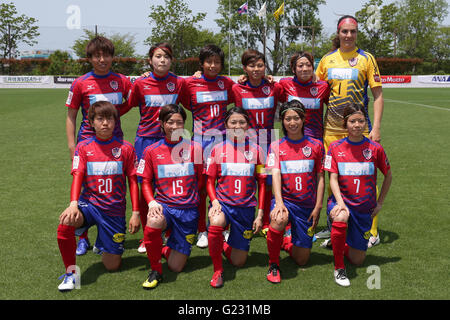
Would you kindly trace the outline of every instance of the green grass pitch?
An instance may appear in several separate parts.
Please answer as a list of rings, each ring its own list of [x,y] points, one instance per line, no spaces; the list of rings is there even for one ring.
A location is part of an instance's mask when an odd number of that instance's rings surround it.
[[[121,271],[114,273],[105,272],[99,256],[91,252],[78,258],[77,263],[81,270],[81,289],[63,294],[56,290],[64,270],[56,240],[56,232],[59,214],[68,206],[71,180],[69,154],[66,143],[65,124],[67,89],[0,89],[0,131],[1,135],[0,158],[1,172],[0,195],[1,256],[0,263],[0,299],[37,300],[129,299],[168,300],[238,300],[361,299],[365,300],[430,299],[449,299],[448,274],[450,263],[448,236],[450,205],[449,158],[450,89],[384,89],[385,107],[382,125],[382,143],[389,157],[393,174],[393,184],[380,216],[381,245],[369,249],[364,266],[356,267],[347,264],[347,271],[352,287],[340,288],[333,281],[333,256],[330,250],[319,248],[319,241],[314,243],[309,263],[304,267],[298,267],[285,252],[281,253],[282,284],[276,285],[269,283],[265,277],[268,267],[268,257],[265,239],[259,236],[253,239],[246,267],[238,269],[224,261],[225,287],[219,290],[212,289],[208,284],[213,272],[208,250],[195,247],[184,271],[178,274],[169,271],[164,261],[164,280],[156,290],[146,292],[141,286],[148,273],[149,265],[146,255],[139,254],[136,249],[142,236],[142,229],[137,235],[127,235]],[[133,143],[139,117],[137,108],[122,117],[125,139]],[[381,287],[370,290],[372,265],[378,267]],[[323,208],[318,230],[324,228],[326,214]],[[96,238],[96,227],[88,231],[92,243]],[[126,214],[131,214],[130,205]],[[185,127],[191,128],[191,121]]]

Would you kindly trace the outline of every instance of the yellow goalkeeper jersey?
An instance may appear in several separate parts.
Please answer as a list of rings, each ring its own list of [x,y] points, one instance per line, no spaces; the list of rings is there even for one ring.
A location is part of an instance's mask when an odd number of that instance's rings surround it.
[[[368,112],[368,105],[369,101],[367,87],[374,88],[382,85],[380,73],[375,59],[371,54],[355,47],[355,50],[348,52],[342,52],[338,49],[324,56],[321,60],[316,71],[318,78],[328,82],[331,89],[328,106],[326,111],[324,129],[328,135],[347,133],[343,127],[343,111],[347,102],[352,102],[360,104],[364,106],[365,114],[368,121],[368,131],[372,130]]]

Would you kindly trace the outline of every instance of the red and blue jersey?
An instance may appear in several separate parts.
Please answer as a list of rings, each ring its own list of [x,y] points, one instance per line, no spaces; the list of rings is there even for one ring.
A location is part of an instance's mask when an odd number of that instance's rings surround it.
[[[207,162],[206,175],[217,178],[216,193],[218,200],[227,204],[240,207],[256,207],[257,178],[265,178],[264,166],[265,160],[265,155],[262,149],[257,145],[250,142],[240,143],[232,142],[228,139],[213,148]]]
[[[142,137],[162,138],[165,136],[161,131],[159,120],[160,108],[168,104],[177,104],[182,100],[181,93],[184,90],[185,82],[184,78],[179,77],[169,72],[166,77],[160,78],[153,73],[152,73],[147,77],[141,77],[136,80],[132,87],[129,99],[129,107],[139,106],[140,112],[140,121],[138,126],[136,135]]]
[[[82,116],[82,120],[78,135],[78,142],[87,138],[95,135],[88,118],[88,110],[91,105],[98,101],[108,101],[114,105],[119,109],[125,104],[124,100],[127,100],[131,87],[131,83],[127,77],[121,74],[110,72],[106,75],[100,76],[91,71],[75,80],[72,85],[66,103],[66,107],[78,110],[81,106]],[[113,135],[122,139],[123,135],[119,119],[116,124]]]
[[[260,129],[273,129],[275,112],[279,101],[280,101],[282,90],[281,86],[277,83],[273,83],[269,84],[264,78],[262,82],[258,87],[253,87],[248,80],[245,84],[235,84],[232,89],[235,100],[235,105],[244,109],[248,112],[250,120],[250,127],[258,131]]]
[[[323,139],[323,119],[324,103],[328,103],[328,101],[330,90],[328,83],[324,81],[318,81],[314,84],[312,81],[305,83],[300,82],[297,77],[281,79],[279,83],[283,88],[283,92],[282,102],[285,102],[295,100],[299,100],[304,105],[306,112],[304,131],[305,135],[307,135],[317,139]]]
[[[153,182],[156,190],[155,200],[166,204],[172,207],[189,208],[198,206],[199,201],[198,188],[198,176],[203,170],[203,163],[201,159],[201,147],[197,143],[183,139],[179,142],[175,143],[170,143],[167,139],[163,139],[145,148],[143,157],[140,161],[137,171],[138,175]]]
[[[186,85],[185,98],[186,104],[182,103],[186,108],[192,112],[193,120],[193,131],[194,135],[210,135],[212,136],[225,133],[224,115],[227,110],[227,106],[234,102],[232,87],[234,83],[229,77],[219,76],[214,79],[209,79],[203,75],[201,78],[190,77],[186,79]]]
[[[286,137],[272,143],[268,155],[266,167],[268,170],[273,169],[279,169],[281,173],[282,190],[282,197],[292,202],[301,203],[302,207],[313,208],[316,204],[318,179],[317,181],[317,174],[323,171],[324,148],[321,141],[305,135],[301,140],[292,140]]]
[[[83,188],[80,198],[94,205],[107,215],[112,216],[125,216],[126,208],[126,189],[127,187],[126,178],[131,176],[136,175],[136,157],[133,146],[129,143],[116,137],[106,141],[98,140],[95,136],[81,141],[77,146],[74,155],[71,174],[80,173],[84,176],[83,184]]]
[[[379,169],[385,176],[390,169],[389,161],[382,146],[378,143],[365,138],[360,142],[355,143],[351,141],[347,137],[331,143],[324,162],[324,167],[327,171],[338,174],[338,180],[342,197],[347,206],[357,207],[359,212],[367,212],[376,207],[376,197],[377,169]]]

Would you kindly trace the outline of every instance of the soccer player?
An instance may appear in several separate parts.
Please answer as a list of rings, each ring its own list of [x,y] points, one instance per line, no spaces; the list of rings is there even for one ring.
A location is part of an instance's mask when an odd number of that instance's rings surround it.
[[[131,87],[131,83],[126,76],[112,72],[111,69],[115,49],[113,43],[108,39],[99,35],[88,42],[86,49],[86,55],[93,68],[92,71],[76,79],[70,89],[66,104],[67,109],[66,128],[66,132],[69,149],[72,160],[74,155],[76,144],[95,135],[88,118],[88,110],[91,105],[98,101],[109,101],[120,109],[124,108],[126,104],[124,101],[128,96]],[[77,249],[77,255],[81,255],[85,254],[90,246],[87,231],[80,236]],[[124,138],[120,123],[119,117],[116,122],[116,126],[114,130],[114,136],[120,139]],[[76,138],[76,122],[78,111],[81,107],[82,119],[78,134]]]
[[[274,198],[270,215],[271,220],[269,230],[267,234],[267,243],[270,267],[267,276],[268,281],[275,283],[281,282],[279,262],[280,249],[282,245],[298,265],[305,265],[309,259],[314,231],[319,219],[322,205],[324,190],[324,177],[322,165],[324,155],[324,151],[322,142],[304,134],[304,125],[307,111],[299,100],[293,100],[282,105],[280,109],[280,118],[285,137],[272,143],[267,160],[266,169],[272,172]],[[283,238],[284,230],[289,220],[291,224],[291,236]]]
[[[349,136],[331,143],[324,162],[324,169],[330,172],[330,184],[333,194],[328,204],[332,221],[331,239],[335,266],[334,277],[337,284],[343,286],[349,286],[350,282],[346,275],[344,260],[344,255],[352,264],[361,265],[365,258],[369,239],[372,220],[380,211],[389,189],[392,181],[391,169],[383,147],[378,143],[367,138],[364,134],[368,123],[365,108],[357,104],[351,103],[346,105],[343,112],[344,126]],[[385,177],[377,200],[376,186],[377,182],[377,168],[381,171]]]
[[[169,269],[175,272],[181,272],[187,262],[196,233],[198,221],[198,209],[199,199],[198,192],[199,184],[202,180],[203,166],[200,146],[195,147],[195,142],[183,139],[181,135],[187,115],[182,107],[175,104],[170,104],[160,108],[159,119],[165,138],[146,148],[139,164],[138,174],[143,177],[142,189],[145,199],[148,204],[148,213],[147,224],[144,230],[144,242],[151,269],[147,279],[142,285],[144,289],[155,289],[163,279],[161,259],[162,255],[167,258]],[[168,227],[172,230],[166,246],[163,249],[163,241],[160,234]],[[155,186],[156,196],[154,197],[153,185]]]
[[[269,82],[265,78],[266,64],[264,55],[260,52],[252,49],[247,49],[242,55],[241,60],[244,72],[247,80],[243,83],[237,83],[232,88],[236,106],[244,109],[248,112],[250,121],[250,127],[256,131],[257,137],[257,143],[263,150],[266,154],[272,139],[271,133],[274,126],[274,118],[277,106],[282,94],[282,88],[277,82]],[[270,205],[272,190],[272,184],[269,176],[266,185],[266,191],[263,222],[263,233],[267,232],[269,224],[269,219]]]
[[[328,99],[330,92],[329,84],[325,81],[320,80],[313,82],[314,68],[314,57],[308,52],[298,52],[293,54],[290,60],[290,68],[294,75],[292,78],[282,78],[279,83],[283,89],[283,94],[282,101],[286,102],[294,100],[299,100],[304,106],[306,111],[304,127],[305,136],[306,135],[323,141],[323,116],[324,104],[328,104]]]
[[[76,244],[75,233],[79,234],[85,229],[93,225],[97,225],[98,231],[98,239],[96,245],[102,252],[102,262],[107,270],[114,271],[120,267],[126,230],[126,178],[128,180],[132,205],[132,216],[129,223],[129,232],[133,234],[139,230],[140,223],[138,215],[139,192],[135,166],[136,158],[133,146],[129,143],[114,136],[113,132],[119,117],[117,108],[112,104],[106,101],[101,101],[91,104],[88,113],[89,122],[96,135],[84,140],[77,145],[73,159],[72,171],[73,179],[69,207],[60,215],[57,233],[57,240],[59,248],[66,271],[63,282],[57,287],[61,291],[70,291],[76,287],[76,277],[74,273],[76,262]]]
[[[140,121],[137,130],[135,141],[135,148],[138,161],[142,159],[145,148],[165,138],[159,121],[159,115],[161,107],[170,104],[176,104],[182,101],[182,92],[185,86],[185,80],[177,76],[169,71],[173,58],[173,51],[171,45],[165,41],[152,46],[149,51],[149,61],[152,71],[149,75],[138,78],[134,83],[132,87],[128,103],[128,110],[133,107],[138,106],[140,111]],[[148,209],[147,204],[142,194],[140,195],[141,218],[141,222],[143,226],[147,225],[147,213]],[[141,253],[145,253],[145,247],[143,241],[137,250]],[[138,181],[141,182],[140,176]]]
[[[234,102],[232,87],[234,83],[230,78],[219,75],[223,68],[224,64],[224,54],[221,48],[215,45],[207,45],[201,49],[199,54],[200,68],[202,72],[201,77],[193,76],[186,79],[185,102],[183,104],[188,110],[192,112],[193,122],[193,140],[197,142],[202,146],[203,152],[203,159],[207,159],[213,146],[224,141],[225,129],[224,115],[227,110],[227,106]],[[200,191],[198,238],[196,245],[201,248],[208,248],[208,241],[206,221],[206,189],[202,188]],[[206,178],[203,185],[206,185]]]
[[[249,126],[249,118],[247,112],[241,108],[233,107],[225,113],[225,123],[227,131],[227,139],[214,147],[207,162],[207,190],[211,203],[208,215],[210,223],[208,232],[209,252],[212,260],[214,273],[209,285],[215,288],[221,288],[224,282],[223,277],[222,252],[233,265],[240,267],[245,264],[250,246],[250,242],[253,235],[261,230],[262,224],[266,177],[263,166],[265,155],[261,148],[251,140],[246,132]],[[223,232],[227,225],[231,225],[229,239],[224,243]],[[255,219],[256,197],[255,196],[258,189],[258,213]]]
[[[316,71],[318,78],[328,82],[331,88],[328,107],[325,116],[324,145],[326,153],[331,142],[344,138],[348,134],[342,127],[343,113],[344,107],[350,102],[361,104],[368,123],[364,135],[376,142],[381,142],[380,130],[384,104],[380,72],[375,59],[373,55],[357,47],[356,43],[358,31],[358,22],[354,17],[347,15],[339,19],[337,25],[337,34],[333,42],[333,50],[321,59]],[[380,242],[377,228],[378,222],[378,214],[373,222],[371,233],[372,237],[369,243],[369,247]],[[368,90],[369,86],[374,98],[373,107],[373,126],[369,116],[368,107],[369,103]]]

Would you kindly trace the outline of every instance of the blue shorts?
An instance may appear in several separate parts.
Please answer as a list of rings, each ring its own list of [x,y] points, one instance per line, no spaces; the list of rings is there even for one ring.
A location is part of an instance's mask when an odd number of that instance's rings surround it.
[[[179,208],[171,207],[163,203],[160,204],[163,206],[163,212],[167,225],[167,229],[171,229],[171,234],[168,240],[167,245],[172,249],[189,256],[191,252],[191,248],[194,241],[197,230],[199,214],[197,207],[193,208]]]
[[[203,150],[202,158],[205,165],[207,160],[211,153],[212,148],[216,145],[224,141],[225,141],[226,137],[225,135],[222,136],[199,135],[198,134],[193,136],[192,140],[198,143],[202,146],[202,152]]]
[[[98,232],[97,239],[95,246],[102,251],[112,254],[122,255],[124,251],[123,244],[125,240],[126,226],[126,220],[125,216],[110,216],[106,214],[89,202],[80,200],[78,202],[78,207],[82,213],[84,218],[84,222],[83,226],[76,230],[76,235],[78,236],[92,226],[97,225]]]
[[[146,137],[136,136],[135,139],[135,144],[134,146],[137,159],[138,163],[142,159],[145,148],[163,139],[163,137]],[[138,183],[142,183],[143,180],[141,176],[138,176]]]
[[[291,233],[292,239],[291,241],[295,246],[305,248],[312,248],[312,243],[314,232],[312,228],[312,218],[309,222],[308,220],[313,209],[314,208],[310,208],[302,207],[301,204],[290,201],[284,199],[283,202],[285,206],[289,212],[289,221],[291,224]],[[276,202],[272,198],[271,209],[272,211]]]
[[[370,232],[372,224],[372,220],[371,213],[358,211],[356,207],[347,206],[350,212],[350,216],[348,222],[346,243],[351,247],[359,250],[366,251],[367,249],[369,239],[371,235]],[[327,210],[330,211],[337,203],[334,198],[335,197],[330,197],[327,204]]]
[[[253,236],[253,222],[255,218],[255,207],[237,207],[220,202],[224,214],[226,219],[226,225],[230,224],[230,234],[227,242],[232,248],[241,249],[239,250],[249,251],[250,246],[250,242]]]

